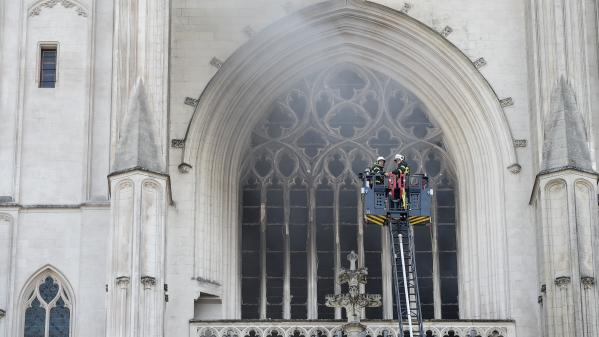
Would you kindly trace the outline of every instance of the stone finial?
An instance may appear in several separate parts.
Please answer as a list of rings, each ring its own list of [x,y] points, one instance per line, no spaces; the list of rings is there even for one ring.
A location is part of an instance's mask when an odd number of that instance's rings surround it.
[[[568,167],[572,167],[584,170],[592,170],[587,134],[584,120],[579,110],[574,91],[568,82],[562,77],[558,83],[552,94],[549,114],[546,117],[544,132],[544,139],[542,159],[542,170],[545,171]]]
[[[159,141],[159,132],[155,122],[153,114],[149,106],[141,78],[138,78],[132,89],[128,105],[121,123],[119,130],[119,135],[116,146],[116,153],[111,172],[115,172],[132,169],[139,168],[159,173],[166,173],[166,164],[162,154],[162,150]]]
[[[325,305],[329,307],[345,308],[348,321],[348,323],[341,328],[350,336],[359,336],[365,327],[360,324],[360,314],[365,307],[377,307],[382,305],[381,295],[365,294],[360,290],[360,286],[367,283],[366,277],[368,273],[367,268],[357,268],[356,263],[358,256],[353,250],[347,257],[350,263],[350,269],[341,268],[338,277],[338,282],[341,284],[348,283],[348,293],[337,294],[333,295],[327,295]]]

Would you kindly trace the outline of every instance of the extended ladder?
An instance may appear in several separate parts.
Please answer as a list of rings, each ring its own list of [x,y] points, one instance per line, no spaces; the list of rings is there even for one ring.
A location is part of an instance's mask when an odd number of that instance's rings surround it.
[[[403,194],[407,199],[409,205],[402,201],[401,203],[394,199],[390,203],[389,196],[397,182],[396,177],[387,178],[379,174],[373,175],[368,172],[359,175],[363,182],[362,189],[362,198],[365,223],[387,226],[390,234],[392,250],[391,254],[395,291],[395,298],[398,315],[400,333],[398,337],[425,337],[423,326],[417,278],[414,243],[411,226],[416,225],[430,223],[431,219],[432,190],[429,188],[428,179],[424,174],[410,174],[407,178],[407,183],[399,187],[408,189]],[[391,193],[391,197],[397,197],[396,193]]]
[[[388,227],[391,239],[392,247],[392,256],[394,272],[395,298],[399,324],[399,331],[403,331],[403,336],[400,332],[399,337],[425,337],[425,332],[423,329],[422,317],[418,287],[414,245],[413,237],[408,220],[407,212],[392,212],[388,220]]]

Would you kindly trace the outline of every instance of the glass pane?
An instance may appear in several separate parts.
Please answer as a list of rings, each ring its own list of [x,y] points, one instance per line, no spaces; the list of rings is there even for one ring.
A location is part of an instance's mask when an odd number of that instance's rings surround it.
[[[242,265],[242,275],[245,277],[258,277],[260,274],[260,256],[258,251],[244,251],[242,255],[243,262]]]
[[[278,277],[283,277],[284,271],[284,263],[283,254],[280,252],[270,253],[272,252],[266,252],[266,270],[267,276]]]
[[[346,255],[351,251],[357,252],[357,236],[358,228],[357,223],[353,225],[340,225],[339,228],[340,243],[341,255],[342,263],[347,263]]]
[[[37,298],[32,302],[31,306],[25,310],[24,335],[26,337],[44,337],[45,331],[45,319],[46,311],[41,306],[41,304]]]
[[[441,290],[442,302],[448,304],[454,304],[458,303],[458,287],[457,278],[445,277],[441,279]]]
[[[250,305],[242,304],[242,317],[246,319],[259,319],[259,306],[257,305]]]
[[[308,220],[308,209],[306,208],[292,207],[290,210],[290,223],[293,224],[307,224]]]
[[[243,193],[243,204],[247,206],[260,206],[260,191],[250,190],[245,190]]]
[[[283,208],[279,207],[274,208],[270,207],[268,207],[266,211],[266,214],[267,222],[272,224],[274,223],[283,224],[284,220],[284,212]]]
[[[261,302],[259,300],[260,298],[260,278],[248,278],[242,278],[242,304],[252,304],[257,305]]]
[[[55,87],[55,83],[54,81],[46,82],[41,81],[40,84],[40,88],[53,88]]]
[[[456,232],[455,225],[449,225],[447,226],[438,226],[437,230],[439,243],[439,251],[456,251],[457,248],[456,243]]]
[[[291,305],[291,317],[294,319],[306,319],[307,317],[307,306],[305,305]]]
[[[42,298],[46,303],[49,303],[57,296],[59,288],[58,282],[57,284],[54,280],[54,279],[48,276],[40,286],[39,289],[40,294]]]
[[[364,247],[365,251],[380,251],[381,247],[381,230],[383,227],[376,225],[370,224],[368,225],[364,225]]]
[[[291,300],[291,304],[305,304],[307,301],[307,278],[297,278],[290,278],[291,296],[292,296]]]
[[[260,225],[242,225],[242,251],[258,251],[260,246]]]
[[[40,79],[39,88],[54,88],[56,80],[56,60],[57,54],[55,48],[42,48],[41,51],[40,70],[39,68]]]
[[[292,190],[290,193],[290,205],[293,206],[298,206],[307,207],[307,192],[304,190]]]
[[[243,209],[243,213],[242,220],[244,223],[260,223],[260,208],[258,207],[244,207]]]
[[[268,277],[266,282],[267,296],[266,296],[268,304],[281,304],[283,297],[283,286],[284,282],[282,278],[274,278]]]
[[[459,309],[458,305],[442,305],[441,307],[442,315],[443,319],[451,319],[455,320],[459,319]]]
[[[283,310],[282,305],[268,305],[266,311],[266,315],[267,319],[282,319],[282,312]]]
[[[457,277],[457,258],[455,252],[440,252],[439,255],[440,275],[443,277],[449,276],[452,277]]]
[[[50,310],[49,329],[49,337],[69,337],[70,319],[70,308],[66,307],[64,302],[61,298],[56,302],[56,306]]]
[[[273,251],[282,252],[284,248],[283,225],[273,224],[268,224],[266,227],[266,247],[267,251]]]

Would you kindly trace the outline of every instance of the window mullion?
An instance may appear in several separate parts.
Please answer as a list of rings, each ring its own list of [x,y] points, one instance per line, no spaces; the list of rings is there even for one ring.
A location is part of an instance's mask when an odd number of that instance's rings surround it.
[[[335,245],[335,253],[334,276],[334,288],[335,294],[341,294],[341,285],[337,282],[339,274],[339,269],[341,268],[340,245],[340,226],[339,222],[340,216],[339,211],[340,205],[339,198],[339,194],[340,184],[336,181],[334,185],[333,201],[334,219]],[[342,311],[341,313],[341,308],[337,307],[335,309],[335,319],[341,319]]]
[[[381,232],[381,239],[382,247],[381,252],[382,274],[382,279],[383,283],[382,287],[383,297],[383,319],[393,319],[393,308],[394,304],[393,293],[394,289],[393,280],[393,270],[391,246],[389,234],[387,228],[382,228]]]
[[[357,208],[357,220],[358,233],[357,237],[358,257],[358,264],[359,268],[364,267],[365,265],[364,237],[363,209],[363,206],[361,200],[361,191],[359,188],[357,191],[357,201],[358,199]],[[366,318],[366,309],[362,307],[361,314],[361,318],[364,319]],[[360,284],[360,292],[365,294],[366,290],[364,284]]]
[[[266,183],[261,183],[260,208],[260,319],[266,319],[266,308],[267,304],[266,297],[266,220],[266,192],[267,188]]]
[[[49,304],[45,303],[44,308],[45,306],[45,332],[44,336],[47,337],[49,337],[49,328],[50,312],[50,308]],[[39,301],[43,304],[45,302],[43,301]]]
[[[290,246],[289,227],[290,209],[290,205],[289,188],[287,180],[283,185],[284,225],[284,269],[283,304],[283,319],[291,319],[291,310],[290,306],[291,304],[290,281]]]
[[[437,196],[433,195],[432,202],[432,217],[433,221],[431,223],[431,239],[433,279],[433,289],[434,311],[434,319],[442,319],[441,310],[441,281],[440,276],[439,253],[437,223],[437,206],[436,197]]]
[[[315,213],[315,187],[312,183],[308,183],[308,191],[309,195],[308,202],[308,249],[307,253],[309,261],[308,266],[308,295],[307,302],[308,306],[307,311],[307,319],[317,319],[318,317],[317,280],[316,242]]]

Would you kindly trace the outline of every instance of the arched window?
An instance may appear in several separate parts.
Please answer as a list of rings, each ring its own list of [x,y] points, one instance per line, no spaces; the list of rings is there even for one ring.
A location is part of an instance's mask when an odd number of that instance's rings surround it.
[[[72,300],[68,294],[60,277],[50,270],[41,273],[32,281],[25,291],[23,321],[23,337],[71,337],[71,331]]]
[[[354,64],[340,64],[306,76],[272,103],[265,119],[255,127],[242,170],[242,318],[306,319],[310,303],[317,308],[318,319],[341,318],[341,312],[325,306],[325,295],[343,291],[335,280],[338,268],[347,264],[345,257],[352,250],[358,252],[360,265],[370,269],[366,292],[383,294],[388,308],[392,307],[391,272],[387,232],[375,225],[365,225],[362,219],[360,199],[360,184],[356,175],[372,164],[375,157],[381,155],[390,160],[396,152],[405,154],[413,172],[426,173],[435,192],[433,203],[434,223],[414,228],[419,281],[424,318],[458,319],[456,219],[455,193],[456,179],[451,161],[445,149],[442,132],[427,116],[427,109],[418,98],[388,76]],[[390,318],[391,311],[384,315],[382,308],[368,308],[365,315],[372,319]]]

